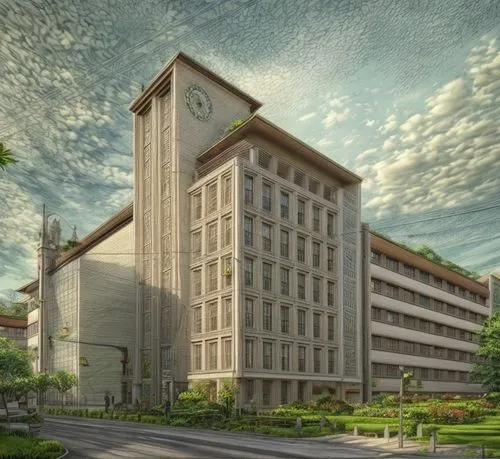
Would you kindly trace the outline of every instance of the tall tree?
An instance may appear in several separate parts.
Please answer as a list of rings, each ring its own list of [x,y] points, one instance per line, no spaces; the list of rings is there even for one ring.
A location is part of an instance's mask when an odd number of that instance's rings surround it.
[[[500,392],[500,313],[495,313],[490,319],[486,320],[482,329],[478,334],[479,340],[479,348],[475,355],[481,358],[481,361],[473,365],[471,373],[471,379],[475,382],[482,384],[488,390],[494,392]]]
[[[5,169],[8,165],[16,163],[17,161],[12,154],[12,152],[7,148],[3,142],[0,142],[0,169],[5,170]]]
[[[69,390],[76,386],[78,382],[78,378],[75,374],[68,372],[64,370],[61,370],[56,372],[53,376],[54,380],[54,386],[61,395],[61,408],[63,408],[66,394]]]

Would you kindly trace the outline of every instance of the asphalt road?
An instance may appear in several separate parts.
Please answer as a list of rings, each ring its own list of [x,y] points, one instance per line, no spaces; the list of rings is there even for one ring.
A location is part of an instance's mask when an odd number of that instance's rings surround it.
[[[66,459],[81,459],[86,458],[99,459],[122,458],[205,458],[271,459],[276,458],[305,459],[355,458],[398,457],[390,453],[338,444],[333,444],[318,440],[275,438],[256,434],[212,431],[200,429],[149,425],[115,421],[89,419],[85,418],[53,417],[47,416],[40,437],[59,439],[70,452]]]

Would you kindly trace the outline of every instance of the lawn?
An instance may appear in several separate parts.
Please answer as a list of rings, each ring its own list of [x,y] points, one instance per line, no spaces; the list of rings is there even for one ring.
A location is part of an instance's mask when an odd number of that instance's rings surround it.
[[[32,458],[41,459],[54,459],[64,454],[65,450],[64,446],[60,442],[53,440],[43,440],[36,437],[31,437],[14,435],[0,434],[0,459],[6,458],[11,459],[28,459]]]

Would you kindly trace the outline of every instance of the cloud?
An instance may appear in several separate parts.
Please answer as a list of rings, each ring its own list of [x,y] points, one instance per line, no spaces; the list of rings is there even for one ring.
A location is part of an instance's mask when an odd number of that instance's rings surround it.
[[[365,125],[368,127],[372,127],[375,123],[375,120],[371,119],[365,121]]]
[[[333,109],[328,112],[326,116],[322,121],[325,128],[330,128],[348,119],[350,112],[350,110],[347,106],[340,111],[337,111]]]
[[[326,138],[322,138],[317,142],[317,146],[322,147],[330,145],[334,142],[333,141]]]
[[[387,118],[384,125],[378,128],[378,130],[384,134],[385,134],[395,129],[397,125],[396,118],[397,117],[393,114],[392,114],[387,117]]]
[[[315,117],[316,115],[315,111],[304,115],[299,118],[299,121],[304,121],[309,120]]]

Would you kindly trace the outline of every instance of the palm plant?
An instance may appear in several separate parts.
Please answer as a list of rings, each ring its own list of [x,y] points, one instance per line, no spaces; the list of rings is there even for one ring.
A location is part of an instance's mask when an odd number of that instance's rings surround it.
[[[0,142],[0,169],[5,170],[5,169],[7,165],[16,163],[17,161],[13,156],[11,152],[4,144],[4,143]]]

